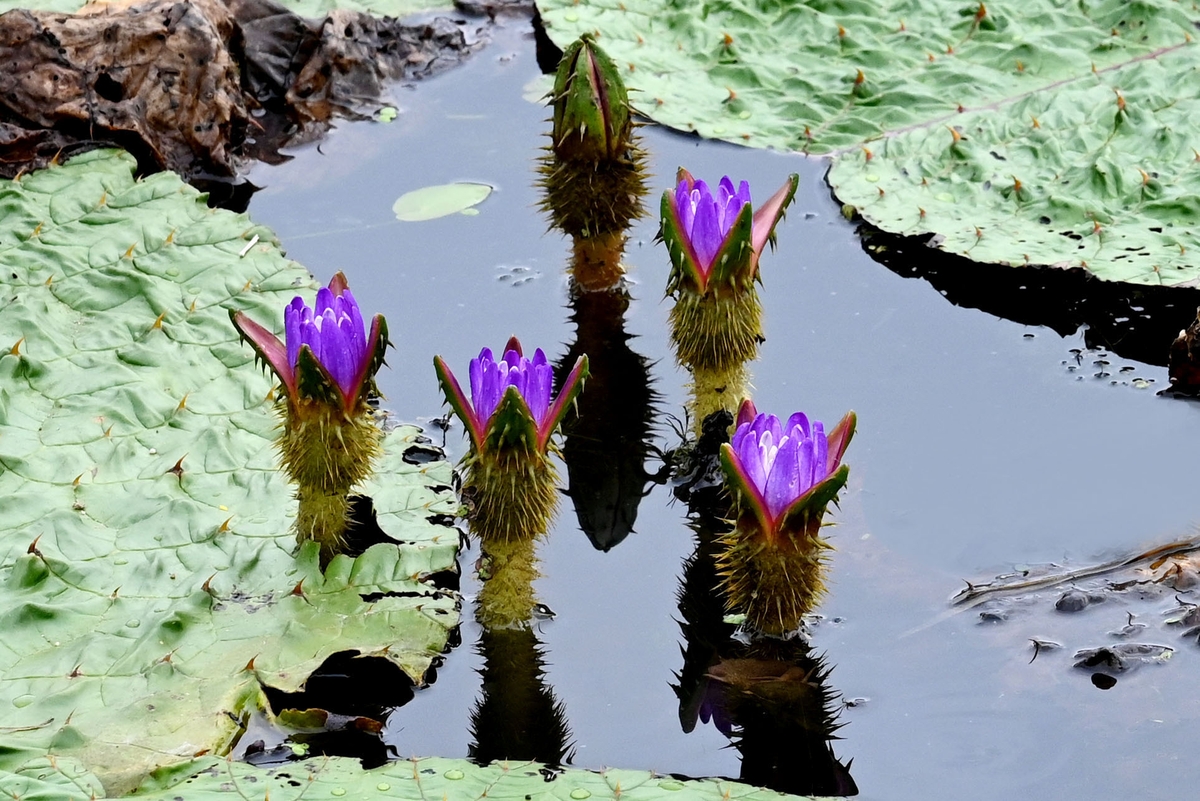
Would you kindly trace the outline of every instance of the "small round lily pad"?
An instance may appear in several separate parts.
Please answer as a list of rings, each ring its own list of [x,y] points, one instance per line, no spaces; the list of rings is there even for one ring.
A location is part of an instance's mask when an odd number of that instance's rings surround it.
[[[434,219],[465,211],[479,204],[491,194],[493,187],[485,183],[458,182],[447,184],[431,186],[405,193],[393,204],[393,212],[400,221],[421,221]]]

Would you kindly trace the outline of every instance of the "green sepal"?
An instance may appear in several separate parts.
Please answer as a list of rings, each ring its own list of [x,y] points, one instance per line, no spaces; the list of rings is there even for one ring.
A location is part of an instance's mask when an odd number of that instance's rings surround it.
[[[538,433],[537,444],[539,451],[545,452],[548,446],[550,438],[561,422],[568,409],[572,407],[578,395],[582,392],[584,383],[589,375],[589,357],[585,354],[580,356],[560,388],[557,396],[547,411],[546,416]]]
[[[847,482],[849,474],[849,466],[843,464],[827,478],[815,485],[802,495],[782,512],[777,527],[779,533],[784,533],[794,538],[816,536],[828,504],[836,501],[837,495]]]
[[[510,385],[506,389],[496,409],[487,422],[483,437],[483,452],[513,451],[539,451],[538,436],[538,428],[523,397],[517,387]]]
[[[477,417],[470,402],[458,381],[444,361],[440,356],[434,356],[435,370],[446,401],[465,426],[471,439],[472,448],[477,451],[483,448],[485,434],[482,423]]]
[[[391,344],[389,338],[386,320],[382,314],[377,314],[373,318],[371,328],[368,334],[368,348],[370,352],[366,369],[359,378],[356,385],[361,397],[370,390],[374,390],[374,378],[382,367],[386,365],[386,350]]]
[[[730,443],[723,443],[720,449],[719,460],[729,488],[734,495],[739,509],[744,510],[749,509],[757,520],[762,531],[770,536],[773,532],[773,526],[764,496],[746,474]]]
[[[340,407],[344,407],[344,399],[341,391],[336,382],[314,354],[310,346],[306,344],[300,347],[295,372],[297,400],[312,400]]]
[[[552,95],[553,111],[553,150],[561,159],[600,162],[621,157],[629,146],[632,129],[632,124],[626,88],[614,63],[589,35],[585,34],[568,46],[558,66]]]
[[[659,238],[666,246],[672,267],[667,284],[666,295],[676,296],[682,291],[687,291],[697,294],[703,294],[707,285],[707,278],[700,266],[695,252],[688,237],[682,230],[682,224],[678,217],[674,201],[675,191],[671,189],[664,192],[661,203],[661,218]]]
[[[290,393],[295,391],[295,376],[287,360],[286,348],[276,335],[254,321],[241,310],[229,310],[230,318],[242,341],[250,345],[255,352],[256,362],[270,369],[284,386],[286,391]]]
[[[785,184],[755,210],[753,224],[754,232],[751,242],[757,260],[768,242],[773,249],[776,244],[776,227],[785,215],[786,210],[794,200],[799,181],[799,175],[795,173],[789,175]]]

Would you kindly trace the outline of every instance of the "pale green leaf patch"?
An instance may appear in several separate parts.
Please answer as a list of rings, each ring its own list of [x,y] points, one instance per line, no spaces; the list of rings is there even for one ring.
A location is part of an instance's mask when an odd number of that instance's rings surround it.
[[[493,190],[491,185],[466,181],[426,187],[405,193],[393,205],[393,211],[399,220],[407,222],[425,221],[447,216],[453,214],[466,212],[489,197]]]

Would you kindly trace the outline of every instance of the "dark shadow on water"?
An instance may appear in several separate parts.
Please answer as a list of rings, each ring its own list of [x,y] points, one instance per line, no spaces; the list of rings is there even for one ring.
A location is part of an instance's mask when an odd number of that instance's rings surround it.
[[[1194,318],[1200,299],[1199,289],[1165,288],[1099,280],[1081,269],[1066,270],[1047,267],[1013,267],[975,262],[928,246],[925,238],[896,236],[862,224],[859,228],[863,249],[875,260],[900,276],[924,279],[956,306],[977,309],[1024,325],[1049,327],[1062,336],[1071,336],[1083,326],[1086,347],[1111,351],[1124,358],[1166,367],[1172,341]]]
[[[568,490],[580,527],[596,549],[606,552],[624,540],[634,529],[639,506],[653,480],[645,466],[652,453],[659,397],[653,388],[649,361],[630,347],[631,335],[625,331],[624,315],[631,299],[624,290],[578,293],[571,301],[571,319],[576,329],[576,339],[555,368],[557,388],[582,354],[588,355],[590,375],[576,403],[576,413],[567,417],[563,425],[563,458],[567,466]]]
[[[251,764],[272,765],[315,756],[340,756],[360,759],[367,770],[397,757],[380,737],[386,717],[395,709],[413,701],[415,685],[398,666],[385,658],[364,656],[352,651],[335,653],[307,678],[300,692],[288,692],[264,685],[262,689],[275,721],[274,725],[263,716],[255,714],[234,753]],[[436,675],[432,666],[425,677],[425,683],[432,683]]]
[[[544,650],[534,630],[526,625],[509,628],[482,629],[477,647],[484,664],[479,672],[482,682],[481,695],[471,712],[469,758],[483,766],[497,760],[536,761],[551,767],[558,767],[570,762],[574,754],[565,708],[546,681]]]

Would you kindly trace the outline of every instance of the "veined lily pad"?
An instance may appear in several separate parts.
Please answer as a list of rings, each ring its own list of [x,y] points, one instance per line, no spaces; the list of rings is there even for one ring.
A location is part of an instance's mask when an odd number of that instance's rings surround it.
[[[645,771],[611,769],[599,772],[570,769],[548,774],[543,764],[518,761],[479,766],[465,760],[426,758],[394,762],[366,771],[357,760],[337,757],[311,760],[265,770],[241,763],[204,756],[178,768],[158,772],[139,788],[135,797],[149,801],[214,801],[235,797],[289,801],[320,798],[373,799],[407,798],[450,799],[457,801],[484,801],[489,798],[524,798],[533,801],[558,801],[569,798],[603,801],[775,801],[797,797],[722,779],[679,780]],[[70,761],[40,759],[18,773],[0,772],[0,791],[10,797],[87,801],[103,797],[95,780]]]
[[[168,172],[135,181],[133,158],[123,153],[96,151],[0,186],[0,344],[0,623],[5,633],[0,644],[0,773],[43,776],[46,756],[80,774],[50,797],[128,792],[155,769],[169,769],[201,752],[222,752],[246,710],[262,703],[261,684],[293,692],[329,655],[346,650],[389,658],[418,683],[457,622],[457,599],[421,579],[455,567],[458,531],[429,521],[456,511],[451,468],[443,459],[411,465],[402,458],[419,432],[404,425],[388,433],[377,479],[362,488],[373,500],[381,528],[398,542],[375,545],[357,559],[338,556],[322,575],[311,543],[297,555],[289,527],[296,508],[273,447],[277,423],[271,383],[228,321],[231,307],[282,327],[282,309],[295,293],[315,294],[316,284],[301,266],[284,258],[272,234],[239,215],[207,208],[203,196]]]
[[[405,193],[393,205],[393,210],[398,220],[410,222],[430,220],[458,213],[464,213],[486,199],[494,189],[488,184],[469,182],[458,182],[426,187]]]
[[[1200,239],[1195,223],[1200,211],[1200,141],[1191,133],[1200,105],[1190,88],[1200,63],[1200,45],[1192,40],[1200,9],[1170,0],[1106,0],[1081,5],[1042,0],[1007,5],[966,0],[831,0],[721,0],[696,7],[673,0],[611,0],[576,5],[572,0],[539,0],[548,31],[559,47],[590,31],[617,62],[627,64],[632,101],[640,112],[666,125],[751,146],[772,147],[832,157],[829,179],[838,197],[884,231],[929,238],[943,250],[983,262],[1082,268],[1105,280],[1181,287],[1200,283]]]

